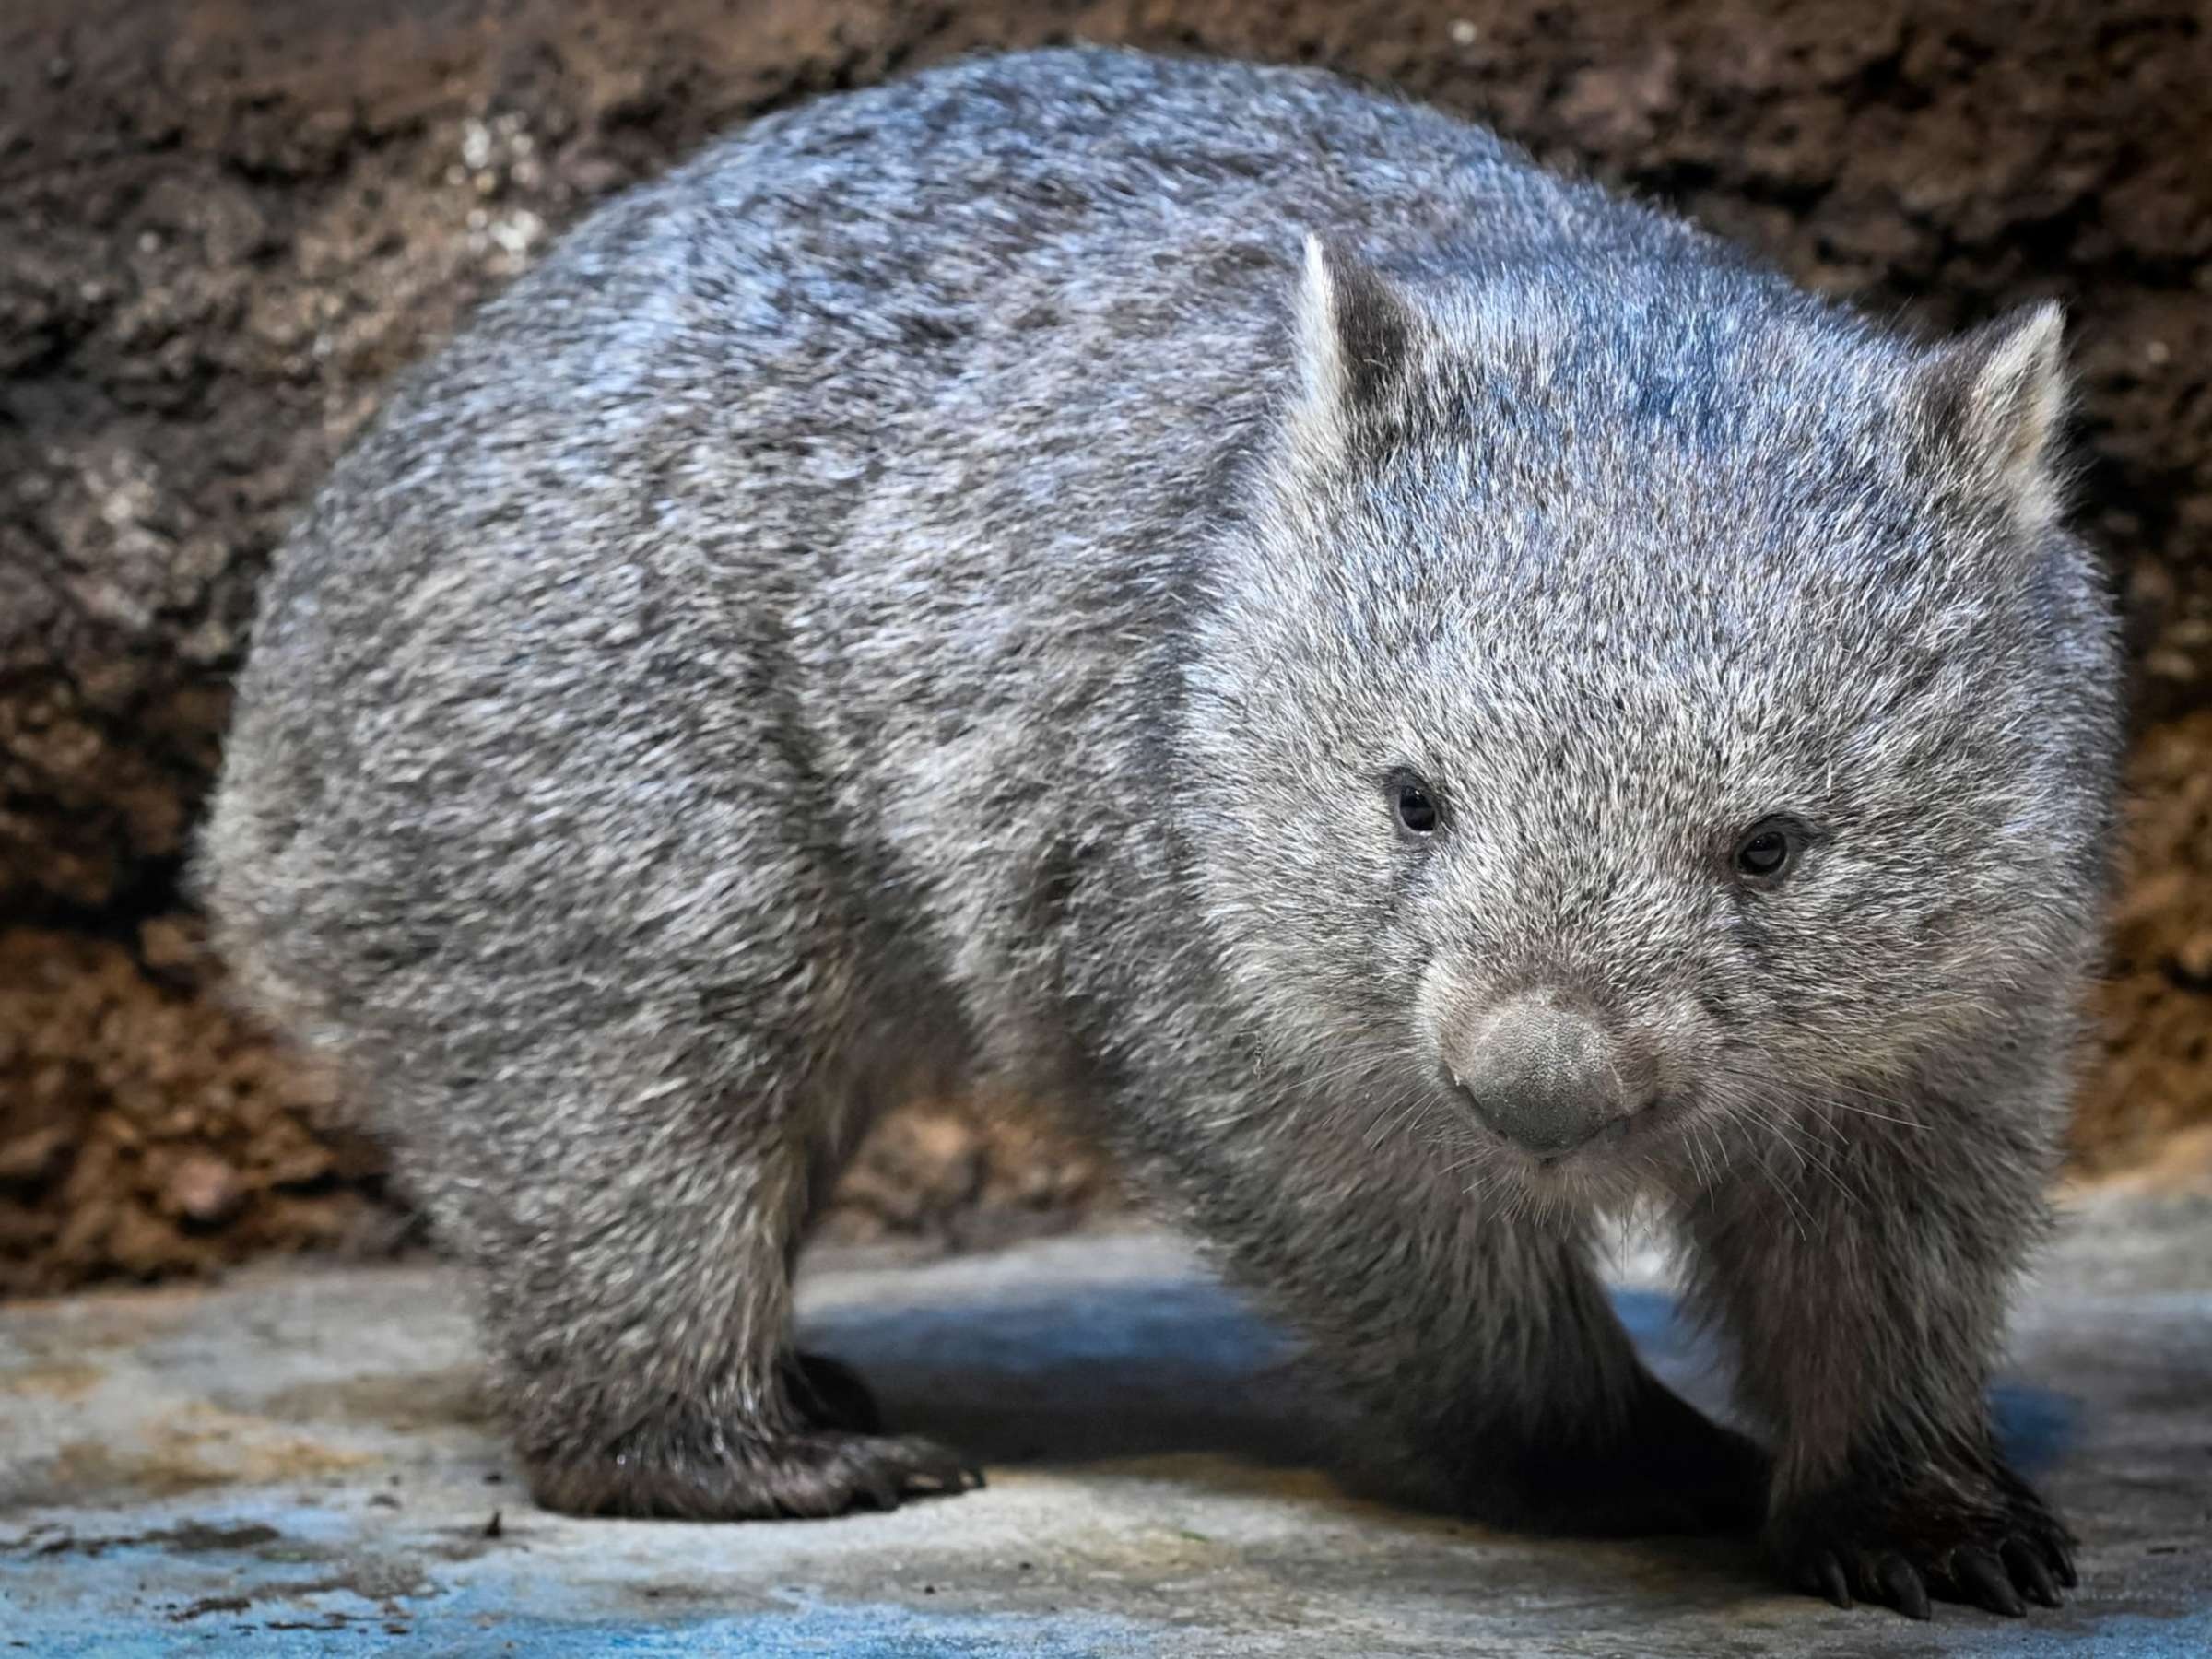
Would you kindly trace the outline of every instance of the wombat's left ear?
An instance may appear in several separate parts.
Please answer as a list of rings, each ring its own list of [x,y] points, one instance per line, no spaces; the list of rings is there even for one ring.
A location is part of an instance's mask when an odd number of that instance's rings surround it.
[[[1922,389],[1934,429],[1957,443],[2027,520],[2039,524],[2055,515],[2058,502],[2053,454],[2069,395],[2064,359],[2064,313],[2058,302],[2046,300],[2018,309],[1985,324],[1942,348],[1925,371]]]
[[[1412,310],[1392,282],[1348,249],[1332,240],[1308,234],[1293,311],[1294,344],[1300,391],[1293,424],[1301,449],[1317,460],[1340,460],[1385,418],[1406,379],[1415,327]]]

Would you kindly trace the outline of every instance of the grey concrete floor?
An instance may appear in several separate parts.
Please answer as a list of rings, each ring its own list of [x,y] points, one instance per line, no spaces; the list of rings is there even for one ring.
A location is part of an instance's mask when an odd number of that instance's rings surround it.
[[[2065,1609],[2017,1622],[1943,1606],[1933,1626],[1776,1594],[1745,1545],[1665,1540],[1604,1546],[1513,1538],[1361,1501],[1314,1465],[1317,1424],[1281,1371],[1285,1348],[1162,1233],[1087,1235],[921,1265],[842,1254],[811,1264],[802,1295],[806,1340],[863,1368],[897,1423],[961,1441],[986,1460],[988,1490],[829,1522],[717,1526],[566,1520],[531,1507],[486,1415],[454,1276],[436,1266],[259,1271],[216,1288],[94,1296],[0,1309],[0,1645],[46,1653],[156,1653],[174,1651],[893,1654],[1571,1653],[1574,1654],[2212,1653],[2212,1200],[2099,1200],[2077,1214],[2023,1303],[1997,1405],[2007,1431],[2084,1535],[2083,1586]],[[1710,1404],[1723,1384],[1678,1326],[1648,1263],[1625,1275],[1619,1305],[1659,1369]]]

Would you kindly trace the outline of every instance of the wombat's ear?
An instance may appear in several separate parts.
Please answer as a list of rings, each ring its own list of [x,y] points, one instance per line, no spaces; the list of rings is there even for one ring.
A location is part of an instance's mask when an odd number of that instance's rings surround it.
[[[1362,418],[1390,404],[1405,375],[1413,339],[1413,315],[1406,300],[1382,276],[1344,247],[1309,233],[1295,310],[1295,343],[1302,395],[1299,423],[1304,435],[1337,451]]]
[[[1961,447],[2027,520],[2041,524],[2057,512],[2057,491],[2052,455],[2069,394],[2064,359],[2064,314],[2056,301],[2044,301],[2018,309],[1987,324],[1942,348],[1924,374],[1925,406],[1936,430]]]

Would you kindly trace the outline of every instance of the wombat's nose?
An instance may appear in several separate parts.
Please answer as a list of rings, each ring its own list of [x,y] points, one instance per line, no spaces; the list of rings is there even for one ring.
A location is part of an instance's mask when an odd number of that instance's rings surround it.
[[[1635,1102],[1625,1088],[1613,1040],[1595,1017],[1537,994],[1516,996],[1488,1010],[1445,1041],[1445,1065],[1484,1121],[1498,1133],[1543,1158],[1565,1153],[1634,1111]]]

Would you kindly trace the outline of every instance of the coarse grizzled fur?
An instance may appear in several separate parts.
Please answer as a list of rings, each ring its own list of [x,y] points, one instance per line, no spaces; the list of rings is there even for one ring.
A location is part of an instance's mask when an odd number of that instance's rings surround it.
[[[575,1511],[715,1517],[824,1513],[966,1482],[950,1451],[875,1432],[854,1381],[789,1352],[789,1260],[815,1203],[873,1112],[905,1089],[962,1077],[1065,1102],[1311,1344],[1418,1476],[1468,1515],[1548,1528],[1629,1530],[1757,1524],[1795,1583],[1924,1613],[1931,1590],[2015,1611],[2072,1579],[2065,1530],[2002,1460],[1983,1405],[2010,1281],[2039,1230],[2106,876],[2117,733],[2113,624],[2092,559],[2060,524],[2052,444],[2064,398],[2057,312],[2035,309],[1941,347],[1912,342],[1816,299],[1683,223],[1546,173],[1486,131],[1322,75],[1076,49],[971,61],[770,116],[595,214],[402,389],[309,511],[271,572],[200,869],[223,942],[257,1005],[336,1065],[453,1246],[475,1266],[500,1394],[540,1499]],[[1641,1199],[1671,1215],[1771,1456],[1674,1398],[1639,1363],[1585,1258],[1593,1215]],[[1454,1081],[1502,1006],[1575,1011],[1606,1085],[1610,1132],[1564,1155],[1532,1156]]]

